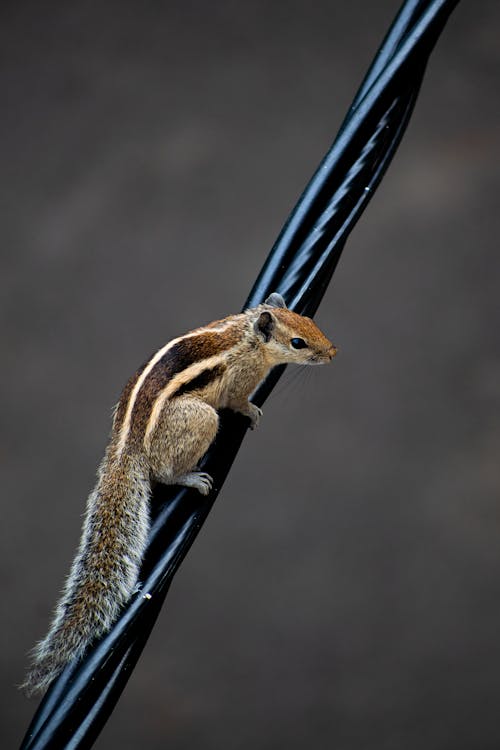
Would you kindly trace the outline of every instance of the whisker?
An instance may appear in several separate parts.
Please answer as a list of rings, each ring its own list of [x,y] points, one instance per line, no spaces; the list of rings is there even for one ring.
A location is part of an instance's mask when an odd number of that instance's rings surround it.
[[[300,388],[301,393],[304,389],[303,387],[306,380],[310,378],[310,373],[306,372],[312,368],[305,366],[293,366],[287,368],[287,369],[275,388],[274,393],[275,397],[280,398],[284,396],[288,398],[293,394],[297,393]]]

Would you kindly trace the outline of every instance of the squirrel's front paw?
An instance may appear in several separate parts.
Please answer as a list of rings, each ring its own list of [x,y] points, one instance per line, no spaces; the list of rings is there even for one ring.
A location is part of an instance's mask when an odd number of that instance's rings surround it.
[[[250,420],[250,429],[255,429],[258,425],[261,417],[263,413],[261,409],[254,404],[249,401],[248,407],[248,411],[246,414]]]

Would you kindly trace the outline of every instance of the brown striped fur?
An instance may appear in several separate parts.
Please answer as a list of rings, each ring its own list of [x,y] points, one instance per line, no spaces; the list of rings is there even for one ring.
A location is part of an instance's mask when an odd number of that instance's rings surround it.
[[[115,411],[110,443],[99,471],[97,485],[89,497],[80,545],[49,631],[33,652],[33,666],[23,686],[28,694],[43,691],[70,660],[80,658],[92,641],[107,632],[136,588],[149,528],[149,504],[152,481],[183,485],[208,495],[213,478],[195,468],[215,438],[219,424],[218,409],[226,407],[248,416],[252,428],[256,426],[262,411],[247,399],[273,366],[284,363],[317,364],[329,362],[337,350],[309,318],[302,317],[287,309],[281,296],[274,294],[263,305],[212,323],[171,341],[150,358],[127,383]]]

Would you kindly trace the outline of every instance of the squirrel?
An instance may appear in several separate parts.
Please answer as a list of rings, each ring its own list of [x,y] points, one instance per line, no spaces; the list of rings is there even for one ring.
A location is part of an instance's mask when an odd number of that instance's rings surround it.
[[[88,645],[108,631],[131,596],[138,588],[138,578],[149,530],[149,506],[153,483],[157,482],[194,488],[205,496],[211,491],[213,480],[209,474],[198,470],[197,465],[215,439],[219,423],[218,409],[228,408],[249,417],[251,429],[257,427],[262,410],[249,401],[249,396],[275,365],[289,363],[308,365],[328,363],[338,351],[310,319],[288,310],[282,297],[275,292],[263,304],[199,328],[172,340],[156,352],[129,380],[114,411],[110,441],[99,469],[97,483],[88,500],[79,547],[48,633],[32,651],[33,665],[22,687],[28,696],[45,691],[69,661],[81,658]]]

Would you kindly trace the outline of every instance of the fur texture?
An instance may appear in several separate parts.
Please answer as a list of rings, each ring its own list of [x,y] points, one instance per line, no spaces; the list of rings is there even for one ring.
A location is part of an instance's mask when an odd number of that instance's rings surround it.
[[[127,383],[116,409],[110,443],[99,471],[97,485],[89,497],[80,545],[49,632],[33,651],[33,666],[23,686],[28,695],[45,690],[69,661],[80,658],[91,642],[109,630],[136,587],[149,529],[149,505],[152,481],[193,487],[206,496],[212,487],[212,477],[195,468],[215,438],[219,423],[218,408],[230,408],[249,417],[253,429],[258,423],[262,411],[247,399],[272,367],[281,363],[316,364],[330,362],[337,350],[309,318],[302,317],[287,309],[281,296],[273,294],[265,304],[200,328],[170,342],[152,356]]]
[[[80,544],[48,634],[33,650],[34,665],[22,687],[28,695],[45,690],[57,675],[69,661],[82,655],[88,643],[107,632],[134,590],[149,530],[149,508],[150,486],[148,467],[143,460],[128,455],[117,462],[109,451],[99,470],[98,481],[88,500]]]

